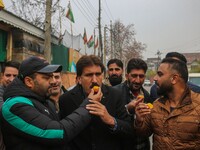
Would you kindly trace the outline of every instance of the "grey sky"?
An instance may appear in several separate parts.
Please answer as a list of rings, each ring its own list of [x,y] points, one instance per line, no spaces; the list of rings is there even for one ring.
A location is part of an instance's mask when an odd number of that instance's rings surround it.
[[[145,58],[150,56],[155,57],[156,50],[160,50],[165,55],[168,51],[189,52],[200,52],[200,0],[123,0],[123,2],[119,2],[117,3],[112,0],[108,0],[113,16],[118,13],[118,17],[126,24],[132,23],[135,24],[135,29],[137,33],[136,37],[140,41],[147,44],[147,50],[144,54]]]
[[[200,52],[200,0],[102,0],[102,22],[109,25],[110,19],[114,20],[119,19],[126,25],[130,24],[134,24],[135,29],[136,33],[136,39],[141,42],[147,44],[147,49],[143,55],[145,59],[148,57],[156,57],[157,50],[159,50],[163,53],[162,58],[168,51],[187,52]],[[94,24],[97,15],[96,13],[98,9],[98,0],[71,0],[72,9],[74,14],[75,20],[75,24],[73,24],[74,33],[76,34],[80,33],[83,34],[84,27],[86,27],[88,39],[92,33],[93,34],[94,27],[91,25],[91,21]],[[89,1],[94,7],[93,11],[92,9],[93,14],[87,13],[91,15],[90,16],[85,13],[90,11],[87,9],[80,11],[81,7],[85,8],[84,3],[89,5]],[[70,31],[70,25],[69,21],[63,18],[63,29]],[[62,6],[67,8],[68,0],[61,0]],[[4,3],[7,3],[11,0],[4,0]],[[85,17],[85,16],[89,16],[89,19]]]

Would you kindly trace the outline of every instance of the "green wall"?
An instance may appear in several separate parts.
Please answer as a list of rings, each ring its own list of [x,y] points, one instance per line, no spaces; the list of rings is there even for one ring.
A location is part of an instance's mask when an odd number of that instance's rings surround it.
[[[7,38],[7,32],[4,31],[0,29],[0,62],[4,62],[6,59],[6,52]]]
[[[66,46],[60,45],[54,45],[53,43],[52,48],[52,53],[51,51],[52,55],[52,62],[50,63],[55,64],[61,64],[63,67],[63,71],[67,71],[68,67],[69,59],[69,48],[64,47]]]

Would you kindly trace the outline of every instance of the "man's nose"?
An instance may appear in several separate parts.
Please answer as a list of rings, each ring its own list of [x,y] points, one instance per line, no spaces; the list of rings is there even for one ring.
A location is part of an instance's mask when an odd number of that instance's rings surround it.
[[[155,81],[157,81],[157,75],[155,75],[153,79]]]
[[[113,68],[112,74],[116,74],[117,71],[114,69]]]
[[[52,84],[56,83],[56,79],[53,77],[51,77],[50,80],[50,84]]]
[[[140,82],[140,77],[138,75],[135,79],[135,82],[138,82],[136,83]]]
[[[10,81],[12,82],[15,78],[15,76],[11,75],[9,78]]]
[[[97,76],[94,74],[92,77],[92,82],[97,83]]]

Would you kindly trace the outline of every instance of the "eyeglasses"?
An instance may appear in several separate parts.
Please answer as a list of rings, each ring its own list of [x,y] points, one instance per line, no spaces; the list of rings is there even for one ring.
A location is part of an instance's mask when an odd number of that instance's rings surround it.
[[[140,77],[138,78],[143,79],[145,76],[145,74],[131,74],[131,77],[133,78],[137,78]]]

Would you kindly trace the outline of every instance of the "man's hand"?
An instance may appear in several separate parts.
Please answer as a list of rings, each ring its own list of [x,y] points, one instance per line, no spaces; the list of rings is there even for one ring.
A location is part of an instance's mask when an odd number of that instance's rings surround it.
[[[127,104],[127,106],[128,112],[133,113],[135,110],[136,106],[140,103],[144,101],[144,98],[138,98],[135,100],[133,100]]]
[[[144,117],[149,114],[151,113],[151,109],[147,106],[148,105],[144,103],[140,103],[136,106],[135,110],[136,118],[136,124],[140,124],[144,121]]]
[[[91,104],[86,105],[86,109],[89,110],[90,113],[94,115],[99,116],[104,123],[112,127],[114,127],[115,124],[114,119],[108,112],[105,106],[98,101],[92,100],[90,100]]]
[[[98,91],[96,94],[92,88],[91,91],[88,96],[89,99],[97,101],[101,101],[101,99],[103,95],[102,90],[101,92],[101,88],[100,87]]]

